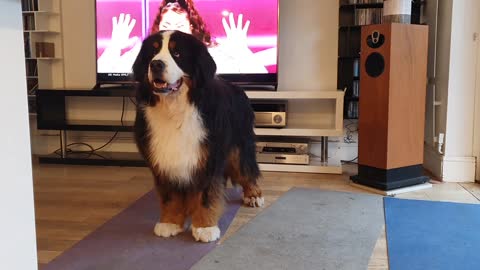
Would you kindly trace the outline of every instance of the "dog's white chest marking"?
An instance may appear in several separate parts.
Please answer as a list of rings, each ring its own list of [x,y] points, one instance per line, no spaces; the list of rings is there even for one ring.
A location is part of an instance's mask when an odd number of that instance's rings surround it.
[[[188,183],[191,179],[192,173],[197,167],[202,156],[201,144],[206,137],[206,132],[200,115],[196,107],[188,103],[185,96],[181,94],[175,97],[168,97],[160,102],[154,107],[149,107],[145,108],[145,115],[149,132],[150,144],[150,159],[160,172],[168,176],[171,180],[180,183]]]

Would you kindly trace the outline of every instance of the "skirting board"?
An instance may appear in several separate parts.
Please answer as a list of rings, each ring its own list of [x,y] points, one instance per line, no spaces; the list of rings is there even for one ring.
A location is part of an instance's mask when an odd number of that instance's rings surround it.
[[[436,177],[440,180],[444,182],[475,182],[475,175],[476,157],[460,157],[444,156],[439,154],[436,150],[431,147],[425,147],[424,154],[424,167],[432,173]]]
[[[442,181],[447,182],[475,182],[475,177],[476,161],[475,157],[454,157],[444,156],[443,160],[442,169]]]
[[[401,188],[387,191],[381,190],[351,182],[350,184],[355,187],[378,194],[386,196],[394,196],[400,194],[417,191],[425,189],[432,188],[432,184],[431,183],[427,183]]]

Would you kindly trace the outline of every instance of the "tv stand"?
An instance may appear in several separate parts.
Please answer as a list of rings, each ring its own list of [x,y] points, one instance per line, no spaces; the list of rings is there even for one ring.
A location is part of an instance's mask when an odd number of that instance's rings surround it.
[[[277,89],[277,85],[261,85],[263,84],[258,85],[252,84],[253,85],[247,84],[237,84],[238,86],[242,88],[246,91],[258,90],[267,91],[276,91]]]
[[[121,83],[96,83],[94,87],[92,88],[93,90],[102,89],[131,89],[135,88],[136,84],[137,83],[129,82],[123,82]]]
[[[67,133],[71,131],[114,132],[133,132],[134,126],[133,121],[82,119],[69,119],[67,114],[69,102],[65,99],[72,97],[88,97],[101,99],[111,97],[132,97],[136,94],[133,87],[122,88],[121,84],[114,88],[102,88],[93,90],[77,89],[37,89],[37,130],[58,130],[62,134],[60,138],[62,151],[39,157],[39,163],[70,164],[78,165],[127,166],[147,166],[138,152],[112,152],[74,153],[68,152],[66,148],[68,138]],[[334,119],[330,121],[312,121],[309,125],[301,121],[290,120],[286,128],[255,128],[256,136],[273,137],[303,137],[321,139],[323,143],[328,141],[328,137],[343,137],[343,109],[344,91],[331,91],[246,91],[247,96],[252,100],[287,100],[298,103],[327,102],[334,105]],[[295,172],[342,174],[341,162],[324,157],[323,159],[312,157],[309,165],[278,164],[269,164],[263,163],[259,164],[262,171]]]

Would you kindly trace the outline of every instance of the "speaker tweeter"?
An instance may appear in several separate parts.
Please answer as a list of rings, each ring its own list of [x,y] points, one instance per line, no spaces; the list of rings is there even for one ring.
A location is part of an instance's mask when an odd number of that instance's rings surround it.
[[[375,48],[373,49],[380,48],[385,42],[385,36],[379,32],[377,31],[373,31],[372,34],[368,35],[367,40],[367,45],[371,48]]]

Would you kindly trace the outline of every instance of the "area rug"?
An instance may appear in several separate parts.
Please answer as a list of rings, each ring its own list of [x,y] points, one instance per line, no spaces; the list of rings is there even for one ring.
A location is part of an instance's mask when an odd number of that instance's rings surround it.
[[[192,267],[193,270],[227,269],[231,270],[260,269],[332,269],[339,270],[350,269],[354,270],[367,269],[369,260],[384,223],[383,204],[381,196],[295,188],[289,191],[274,203],[245,225],[236,233],[227,239],[217,248],[208,254]]]
[[[40,270],[102,270],[113,269],[117,270],[154,269],[185,270],[190,268],[198,260],[218,246],[217,242],[207,243],[195,242],[190,230],[171,238],[158,238],[153,233],[153,228],[159,217],[159,211],[157,194],[152,190],[129,207],[73,246]],[[241,192],[229,188],[227,194],[228,202],[225,213],[218,224],[223,236],[241,205]]]
[[[437,270],[458,269],[467,270],[480,269],[480,260],[478,256],[480,249],[480,205],[416,200],[396,199],[387,197],[384,202],[385,208],[386,230],[390,270],[407,269],[411,270],[422,269],[433,269]]]

